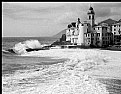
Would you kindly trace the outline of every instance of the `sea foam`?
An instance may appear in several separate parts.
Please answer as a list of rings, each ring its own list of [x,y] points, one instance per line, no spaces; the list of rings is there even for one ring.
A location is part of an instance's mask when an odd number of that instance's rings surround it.
[[[43,46],[36,40],[26,40],[28,41],[21,42],[15,45],[15,47],[13,47],[14,51],[18,54],[21,54],[21,56],[43,57],[47,57],[62,59],[67,59],[67,61],[56,64],[50,65],[42,65],[35,67],[31,69],[25,70],[19,70],[15,72],[15,73],[8,76],[3,76],[2,79],[2,93],[5,94],[108,94],[110,93],[106,90],[106,86],[98,81],[87,74],[84,72],[88,71],[93,70],[93,69],[105,64],[108,62],[109,57],[103,54],[97,49],[94,50],[90,49],[58,49],[42,50],[38,51],[26,52],[26,49],[30,48],[32,49],[36,48],[40,48]]]
[[[17,54],[23,54],[27,52],[26,49],[31,49],[42,48],[42,47],[41,43],[37,40],[25,40],[27,41],[20,42],[16,44],[15,45],[12,49],[13,49],[13,51]]]
[[[8,77],[4,77],[3,80],[3,91],[2,89],[3,94],[109,94],[107,90],[105,85],[94,79],[90,76],[84,73],[90,69],[98,66],[97,61],[95,58],[89,59],[89,58],[84,59],[74,58],[72,59],[71,59],[61,63],[50,65],[40,65],[42,66],[31,70],[19,70],[15,72],[16,73]],[[101,59],[100,61],[102,62]]]

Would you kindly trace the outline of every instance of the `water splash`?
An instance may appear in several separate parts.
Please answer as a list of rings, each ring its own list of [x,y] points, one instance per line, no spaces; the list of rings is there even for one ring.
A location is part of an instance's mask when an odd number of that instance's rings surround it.
[[[27,52],[26,49],[31,49],[42,48],[42,47],[41,43],[37,40],[25,40],[27,41],[20,42],[16,44],[15,45],[12,49],[13,49],[13,51],[17,54],[23,54]]]

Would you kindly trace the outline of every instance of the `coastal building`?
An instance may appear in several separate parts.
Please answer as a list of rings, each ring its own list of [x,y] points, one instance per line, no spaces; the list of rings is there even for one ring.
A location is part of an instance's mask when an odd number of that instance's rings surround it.
[[[79,32],[77,26],[76,28],[76,23],[72,23],[68,25],[68,29],[66,31],[66,41],[69,41],[74,44],[78,44],[77,43]]]
[[[121,44],[121,18],[119,21],[112,25],[112,32],[114,36],[112,37],[114,38],[113,43],[116,44]]]
[[[112,28],[112,22],[113,23],[115,22],[109,19],[108,20],[111,24],[104,22],[102,22],[97,25],[95,23],[95,13],[92,7],[90,5],[90,7],[87,13],[87,21],[81,22],[79,17],[77,21],[78,22],[74,22],[68,25],[68,28],[66,30],[66,41],[70,41],[72,44],[84,46],[90,46],[101,47],[111,45],[113,41],[113,33],[111,31],[113,27]]]
[[[69,41],[74,44],[81,45],[85,45],[85,35],[83,34],[91,32],[92,27],[94,24],[94,12],[92,7],[91,7],[88,12],[88,17],[89,15],[88,20],[88,21],[81,22],[79,18],[78,18],[77,22],[74,22],[68,25],[68,27],[66,31],[66,41]]]
[[[110,32],[110,27],[106,25],[99,25],[94,27],[94,31],[96,32],[95,35],[95,37],[92,36],[92,37],[94,40],[93,46],[94,45],[98,47],[104,47],[112,44],[113,39],[113,35],[111,31]]]

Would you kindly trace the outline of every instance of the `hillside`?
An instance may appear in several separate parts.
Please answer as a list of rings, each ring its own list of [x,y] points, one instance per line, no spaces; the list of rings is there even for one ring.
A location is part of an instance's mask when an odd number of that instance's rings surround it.
[[[109,18],[110,19],[105,20],[100,22],[99,24],[103,23],[107,23],[109,25],[113,24],[117,22],[116,20],[113,20]]]
[[[66,29],[65,29],[61,31],[60,32],[53,36],[51,37],[57,38],[61,38],[62,34],[66,34]]]

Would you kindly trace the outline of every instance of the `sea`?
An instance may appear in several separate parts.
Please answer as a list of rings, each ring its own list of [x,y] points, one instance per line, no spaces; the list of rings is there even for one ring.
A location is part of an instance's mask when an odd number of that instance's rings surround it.
[[[32,58],[34,57],[24,57],[23,55],[23,57],[13,53],[3,52],[4,51],[5,51],[15,46],[15,44],[20,43],[18,42],[22,42],[28,40],[37,40],[42,44],[46,44],[48,45],[52,43],[57,40],[58,40],[58,38],[46,37],[3,37],[2,40],[2,75],[7,74],[13,73],[17,70],[22,70],[26,69],[26,66],[25,65],[29,66],[28,65],[28,64],[32,66],[34,63],[34,65],[38,63],[39,61],[39,65],[41,63],[45,64],[52,63],[57,61],[57,62],[61,60],[56,61],[58,60],[53,60],[49,58],[39,57],[40,58],[36,57]]]
[[[13,80],[10,81],[10,76],[11,78],[15,73],[19,73],[25,70],[25,71],[28,70],[33,70],[40,68],[40,67],[46,65],[44,66],[49,65],[55,64],[66,61],[63,59],[53,59],[49,57],[40,57],[22,56],[15,54],[11,53],[7,53],[3,52],[6,51],[6,50],[11,48],[14,47],[15,44],[21,42],[32,39],[33,40],[37,40],[42,44],[50,44],[57,40],[58,40],[58,38],[46,37],[3,37],[2,40],[2,78],[3,76],[2,80],[5,80],[4,83],[2,88],[4,92],[3,94],[12,94],[9,92],[13,91],[13,88],[11,84],[9,82],[9,86],[7,82],[5,82],[5,81],[9,81],[12,83],[11,81],[15,81]],[[109,94],[121,94],[121,79],[98,79],[101,83],[105,84],[107,89],[109,92]],[[28,92],[30,93],[25,93],[28,94],[37,94],[39,93],[34,93]],[[18,93],[18,92],[14,94],[23,94],[19,92],[20,93]],[[14,83],[14,89],[15,87],[17,88]],[[35,70],[37,71],[39,70]],[[5,93],[6,92],[8,93]]]

